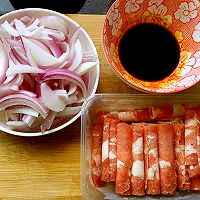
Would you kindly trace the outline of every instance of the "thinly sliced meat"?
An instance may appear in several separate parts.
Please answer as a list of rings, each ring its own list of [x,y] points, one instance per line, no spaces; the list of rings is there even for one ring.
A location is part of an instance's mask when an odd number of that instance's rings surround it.
[[[100,111],[97,113],[97,120],[99,124],[103,124],[104,122],[104,116],[108,114],[108,112]]]
[[[175,148],[176,162],[177,180],[177,186],[179,189],[180,190],[189,190],[190,188],[190,182],[188,174],[185,167],[185,125],[178,120],[172,122],[173,126],[174,124],[175,138]]]
[[[145,174],[145,184],[146,194],[157,195],[155,194],[160,194],[160,176],[159,172],[158,153],[158,144],[157,139],[158,141],[157,129],[157,125],[155,124],[145,124],[144,127],[144,146]]]
[[[133,162],[132,166],[131,181],[131,194],[134,195],[141,196],[145,195],[145,190],[144,171],[144,143],[143,139],[144,135],[144,126],[141,124],[132,124],[131,126],[133,130],[133,135],[132,154]]]
[[[197,143],[197,148],[198,162],[199,167],[200,165],[200,125],[199,123],[198,126],[199,129],[197,133],[197,139],[196,137]],[[198,121],[200,124],[200,111],[197,111],[197,115]]]
[[[197,163],[197,165],[188,167],[187,170],[190,178],[197,176],[200,176],[200,167]]]
[[[199,191],[200,189],[200,105],[195,105],[197,106],[193,106],[186,114],[185,119],[185,128],[186,130],[185,135],[186,145],[188,145],[186,157],[188,158],[187,161],[186,165],[188,173],[191,178],[190,179],[191,183],[190,188],[191,190],[195,190]],[[195,139],[196,137],[196,141]]]
[[[114,181],[116,180],[117,166],[117,125],[119,122],[119,120],[113,119],[111,119],[110,124],[110,130],[109,147],[109,169],[110,177],[110,181]]]
[[[109,169],[109,144],[110,130],[110,126],[111,118],[108,118],[105,114],[104,118],[103,129],[103,135],[102,152],[102,169],[101,180],[107,182],[111,181],[110,180]]]
[[[192,177],[191,180],[191,190],[193,190],[200,191],[200,176],[194,176],[196,177]]]
[[[109,113],[115,118],[119,118],[121,120],[119,121],[126,122],[143,122],[150,121],[150,117],[149,108],[146,108],[142,109],[136,109],[132,111],[128,111],[114,112]]]
[[[157,105],[150,108],[150,113],[151,119],[169,119],[173,117],[181,117],[185,115],[186,110],[186,106],[181,104],[165,104],[161,105]]]
[[[101,181],[102,167],[102,153],[101,155],[102,149],[102,145],[103,129],[101,125],[93,125],[90,127],[91,143],[91,167],[92,179],[95,186],[101,186],[105,184],[103,183],[105,182]]]
[[[199,174],[198,165],[199,167],[197,148],[197,140],[199,132],[200,124],[198,117],[197,111],[193,110],[188,110],[185,116],[185,163],[187,171],[190,177],[193,177],[199,175]]]
[[[131,126],[125,123],[118,123],[117,128],[117,170],[116,181],[116,185],[115,189],[116,193],[123,195],[126,194],[126,195],[130,194],[131,190],[131,177],[132,157],[132,140],[133,136],[132,131],[133,133]]]
[[[159,162],[160,172],[161,190],[161,194],[167,195],[168,194],[173,194],[176,188],[177,184],[176,180],[175,161],[175,138],[174,129],[173,125],[168,123],[169,124],[165,123],[163,124],[159,124],[158,127],[158,134],[159,154]]]

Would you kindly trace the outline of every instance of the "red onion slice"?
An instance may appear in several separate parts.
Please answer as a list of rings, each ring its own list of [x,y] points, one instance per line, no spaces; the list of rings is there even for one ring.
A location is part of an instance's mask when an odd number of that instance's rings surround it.
[[[66,105],[64,101],[56,95],[53,91],[46,83],[42,83],[41,86],[41,97],[44,103],[47,107],[53,111],[58,112],[63,110],[65,106]]]
[[[32,31],[39,27],[38,24],[39,26],[39,19],[37,18],[34,20],[33,18],[34,22],[33,20],[32,23],[25,25],[27,26],[27,30]]]
[[[66,90],[55,90],[52,92],[56,93],[54,94],[62,98],[63,100],[64,98],[64,101],[68,99],[68,95]]]
[[[48,28],[58,30],[62,32],[63,33],[65,34],[63,35],[67,35],[69,31],[68,27],[65,21],[62,19],[55,16],[43,16],[39,18],[40,25],[45,27]]]
[[[27,26],[30,26],[33,22],[34,24],[34,18],[28,16],[24,16],[19,19]],[[39,22],[38,21],[38,23],[39,23]]]
[[[36,117],[35,117],[31,115],[24,115],[22,119],[22,121],[26,123],[30,128],[31,126],[35,120]]]
[[[43,124],[41,125],[41,129],[42,133],[49,129],[51,126],[56,116],[56,112],[52,111],[49,111],[48,115]]]
[[[29,115],[36,117],[40,116],[39,115],[39,113],[35,110],[32,108],[25,106],[11,106],[7,108],[6,111],[6,112],[10,114],[11,113],[16,113],[20,114]]]
[[[18,47],[12,47],[11,49],[13,53],[19,61],[21,64],[28,64],[29,62],[27,56],[26,57],[25,52],[22,48]]]
[[[86,96],[86,87],[84,82],[81,77],[74,72],[66,69],[57,69],[53,70],[48,70],[44,75],[42,82],[48,81],[49,80],[62,79],[68,81],[77,85],[80,87],[83,93],[84,99]]]
[[[31,130],[30,129],[25,122],[21,121],[10,121],[6,122],[6,125],[12,130],[23,132]]]
[[[8,76],[4,82],[3,81],[3,85],[9,84],[10,85],[15,85],[20,86],[22,83],[24,78],[23,74],[16,74],[18,75]]]
[[[57,58],[59,58],[62,54],[62,52],[60,48],[54,38],[51,39],[53,40],[47,41],[43,41],[50,50],[54,57],[55,56]]]
[[[34,109],[39,113],[41,114],[43,118],[46,118],[48,111],[48,110],[41,101],[40,102],[38,98],[29,97],[28,95],[22,94],[11,94],[11,95],[4,97],[0,99],[0,111],[4,110],[9,107],[12,106],[26,106],[30,107]]]
[[[37,39],[30,38],[28,39],[39,47],[43,49],[45,51],[49,53],[51,53],[50,48],[45,44],[46,43]]]
[[[76,103],[77,103],[78,98],[77,98],[76,94],[73,94],[69,96],[68,97],[65,102],[67,104],[65,105],[70,105]]]
[[[97,65],[97,62],[84,62],[86,63],[82,63],[74,70],[78,75],[82,76],[83,75],[92,69],[93,67]]]
[[[2,42],[1,41],[0,39],[0,83],[2,83],[5,79],[6,69],[7,71],[8,65],[8,57],[5,50]]]
[[[59,118],[64,118],[75,115],[79,112],[80,112],[81,108],[81,106],[78,106],[74,107],[67,107],[62,111],[57,113],[56,117]]]
[[[4,30],[8,32],[11,36],[18,37],[19,36],[18,31],[11,26],[8,22],[9,21],[5,21],[2,25],[1,23],[1,27],[5,29]]]
[[[1,90],[0,94],[0,98],[4,97],[13,93],[19,90],[19,87],[16,85],[3,85],[1,86],[0,87],[0,92]]]
[[[33,74],[44,73],[44,70],[37,68],[35,68],[29,65],[18,64],[13,66],[12,66],[8,68],[6,74],[7,76],[11,76],[19,73],[31,73]]]
[[[24,37],[22,37],[22,40],[25,47],[26,51],[29,50],[35,63],[38,65],[36,66],[44,66],[42,67],[48,66],[50,68],[56,68],[67,59],[68,55],[65,53],[64,53],[58,58],[56,58],[52,55],[36,45],[32,42]]]
[[[11,119],[13,121],[19,121],[20,119],[20,114],[14,113],[7,113],[6,111],[6,113],[9,117],[8,121],[9,120]]]
[[[71,95],[76,92],[77,88],[77,85],[73,83],[70,83],[68,94],[69,95]]]
[[[22,21],[17,19],[14,19],[14,21],[15,27],[19,35],[23,35],[24,34],[28,31],[26,27]]]
[[[74,47],[75,49],[74,48],[75,52],[75,56],[72,63],[71,64],[68,68],[68,69],[73,71],[74,70],[79,66],[82,61],[83,52],[82,47],[82,46],[79,40],[78,39]]]

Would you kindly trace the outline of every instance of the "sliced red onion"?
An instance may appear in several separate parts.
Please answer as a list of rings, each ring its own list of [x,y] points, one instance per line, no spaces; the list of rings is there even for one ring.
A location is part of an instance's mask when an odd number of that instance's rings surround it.
[[[31,126],[35,120],[36,117],[31,115],[24,115],[22,119],[22,121],[26,123],[30,128]]]
[[[77,41],[79,37],[78,37],[82,28],[80,25],[73,33],[69,35],[69,44],[71,48]]]
[[[6,38],[11,38],[10,34],[2,27],[0,25],[0,37],[3,43],[6,41]],[[4,41],[3,42],[3,40],[4,40]],[[4,45],[4,47],[5,47],[5,46]]]
[[[62,19],[55,16],[43,16],[39,18],[40,25],[41,25],[48,28],[58,30],[62,32],[63,33],[65,34],[63,35],[67,35],[69,31],[68,27],[65,21]]]
[[[8,61],[8,57],[5,50],[2,42],[1,41],[0,39],[0,84],[5,80],[5,76],[7,68],[8,68],[8,63],[9,65]]]
[[[28,16],[24,16],[19,19],[27,26],[30,26],[33,22],[34,24],[34,18]]]
[[[17,19],[14,19],[14,21],[15,27],[19,35],[23,35],[24,34],[28,31],[26,27],[22,21]]]
[[[32,124],[31,126],[31,130],[32,129],[38,128],[44,123],[45,119],[41,117],[43,116],[39,115]]]
[[[44,35],[43,37],[42,31],[43,32],[44,31],[44,27],[39,27],[37,28],[31,32],[27,32],[22,35],[28,37],[41,38],[41,40],[44,36],[44,38],[47,36]]]
[[[23,132],[31,130],[30,129],[25,122],[21,121],[10,121],[6,122],[6,125],[12,130]]]
[[[28,39],[39,47],[43,49],[45,51],[49,53],[51,53],[50,49],[45,43],[45,42],[40,41],[37,39],[30,38]]]
[[[3,83],[4,84],[6,84],[12,81],[17,75],[12,75],[14,76],[10,76],[6,77],[5,75],[6,78]]]
[[[38,96],[34,93],[30,91],[24,90],[20,90],[19,89],[18,94],[24,94],[30,97],[35,97]]]
[[[0,88],[0,98],[4,97],[13,93],[19,90],[19,87],[16,85],[1,85]]]
[[[41,125],[41,129],[42,133],[49,129],[51,127],[56,115],[56,112],[52,111],[49,111],[48,115],[43,124]]]
[[[8,39],[6,39],[7,43],[13,47],[18,47],[23,48],[23,46],[20,40]]]
[[[19,114],[15,113],[8,113],[6,112],[11,120],[15,121],[19,121],[20,119],[20,118]]]
[[[5,31],[7,31],[11,36],[18,37],[19,36],[18,31],[11,26],[8,22],[9,21],[5,21],[2,25],[1,23],[1,27],[3,27]]]
[[[54,94],[61,98],[64,102],[68,100],[68,95],[66,90],[55,90],[52,92],[56,93]]]
[[[23,74],[16,74],[18,75],[8,76],[4,82],[3,83],[4,85],[8,84],[11,85],[15,85],[20,86],[22,84],[24,76]]]
[[[73,94],[69,96],[68,97],[65,102],[67,104],[65,105],[70,105],[76,103],[77,103],[78,98],[77,98],[76,94]]]
[[[76,97],[77,95],[77,102],[75,103],[79,104],[81,104],[85,101],[85,97],[84,99],[79,89],[77,89],[76,93],[77,91]]]
[[[64,118],[75,115],[79,112],[80,112],[81,108],[81,106],[78,106],[74,107],[67,107],[62,111],[57,113],[56,117],[59,118]]]
[[[24,64],[28,64],[29,62],[26,56],[26,54],[25,56],[19,47],[12,47],[11,50],[16,58],[19,62],[19,63]]]
[[[56,95],[55,94],[52,90],[46,83],[42,83],[41,86],[41,97],[44,103],[47,107],[53,111],[58,112],[63,110],[65,106],[66,105],[64,101]]]
[[[77,88],[77,85],[73,83],[70,83],[68,94],[69,95],[70,95],[76,92]]]
[[[32,91],[34,91],[35,90],[36,82],[34,78],[34,77],[31,76],[31,74],[24,74],[24,81],[27,82],[25,83],[29,85]]]
[[[34,98],[24,94],[11,94],[11,95],[4,97],[0,99],[0,111],[4,110],[9,107],[12,106],[22,106],[22,105],[30,107],[34,109],[39,113],[41,114],[43,118],[46,118],[48,111],[48,110],[41,101],[40,101],[36,98]]]
[[[27,48],[25,48],[26,50],[27,57],[29,61],[29,64],[33,67],[37,68],[38,66],[36,62],[34,60],[31,53],[31,49]]]
[[[83,51],[82,46],[79,40],[76,41],[78,42],[76,42],[74,47],[75,49],[75,56],[72,63],[71,64],[68,68],[68,69],[73,71],[74,70],[80,65],[82,61]]]
[[[51,68],[53,67],[54,68],[58,67],[59,65],[60,64],[66,60],[68,56],[64,52],[58,59],[56,58],[52,55],[36,45],[32,42],[24,37],[22,37],[22,40],[25,47],[26,51],[29,49],[32,56],[33,59],[34,57],[35,64],[36,62],[38,66],[47,66]]]
[[[32,31],[36,29],[37,28],[38,28],[39,23],[39,19],[38,18],[34,19],[36,20],[32,19],[35,20],[31,23],[29,24],[31,25],[27,25],[27,30]]]
[[[55,42],[60,46],[61,52],[69,52],[70,51],[69,44],[68,43],[64,41],[65,42]]]
[[[32,108],[25,106],[11,106],[7,108],[6,111],[6,112],[10,114],[12,113],[16,113],[20,114],[29,115],[36,117],[40,116],[39,115],[39,113],[35,110]]]
[[[79,34],[82,27],[78,27],[75,31],[71,32],[65,21],[58,17],[52,16],[46,16],[35,19],[29,16],[25,16],[18,19],[13,19],[10,23],[6,20],[0,27],[0,91],[0,112],[0,116],[4,112],[8,115],[6,120],[0,120],[1,125],[17,131],[35,131],[40,126],[42,132],[46,131],[56,124],[60,123],[69,119],[80,111],[80,106],[86,97],[88,80],[88,71],[97,64],[95,61],[97,57],[85,52],[79,39]],[[56,116],[61,117],[57,119]]]
[[[52,40],[48,41],[44,41],[44,42],[48,47],[52,53],[54,57],[55,56],[57,58],[59,58],[62,54],[62,52],[58,45],[53,38]]]
[[[84,63],[85,62],[96,62],[97,58],[98,58],[97,55],[87,54],[83,54],[82,62]]]
[[[55,30],[51,29],[47,29],[47,27],[42,33],[44,34],[42,35],[51,36],[55,37],[58,41],[62,41],[65,40],[65,36],[62,32]]]
[[[63,79],[67,81],[69,81],[73,83],[74,83],[80,87],[83,93],[84,99],[86,96],[86,88],[85,84],[80,76],[75,73],[75,72],[65,69],[56,69],[54,70],[50,70],[45,73],[43,78],[42,82],[55,79]]]
[[[15,64],[9,64],[9,66],[15,66],[13,65],[21,64],[19,60],[17,59],[12,50],[9,52],[9,54],[10,60]]]
[[[10,49],[13,49],[15,51],[16,55],[17,55],[22,58],[28,62],[26,55],[25,49],[23,47],[15,46]]]
[[[81,76],[89,71],[95,66],[98,64],[95,62],[84,62],[86,63],[81,63],[74,71],[79,75]]]
[[[33,74],[44,73],[44,70],[37,68],[35,68],[29,65],[17,64],[17,65],[9,67],[7,70],[6,74],[7,76],[11,76],[19,73],[31,73]]]

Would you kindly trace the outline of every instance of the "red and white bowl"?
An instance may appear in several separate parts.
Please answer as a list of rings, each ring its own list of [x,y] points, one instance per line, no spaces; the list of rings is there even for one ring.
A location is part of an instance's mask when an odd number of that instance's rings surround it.
[[[112,68],[121,79],[130,86],[137,89],[145,92],[158,93],[164,94],[178,92],[186,89],[198,83],[200,79],[200,51],[199,47],[200,43],[200,2],[195,0],[186,1],[178,0],[174,1],[154,0],[140,0],[136,1],[130,0],[116,0],[107,13],[103,27],[103,46],[104,52],[109,63]],[[175,36],[179,44],[181,53],[180,54],[180,59],[176,70],[168,77],[162,80],[152,82],[142,81],[130,75],[124,68],[119,60],[118,49],[120,38],[131,26],[146,22],[147,23],[154,23],[165,27]]]

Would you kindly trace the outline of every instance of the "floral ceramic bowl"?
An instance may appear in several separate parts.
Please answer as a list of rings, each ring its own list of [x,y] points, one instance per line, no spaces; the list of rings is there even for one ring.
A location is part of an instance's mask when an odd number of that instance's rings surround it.
[[[142,91],[157,93],[171,93],[185,90],[200,81],[200,50],[199,46],[200,44],[200,4],[199,0],[178,0],[174,1],[164,0],[116,0],[113,4],[107,14],[103,28],[103,45],[105,54],[111,66],[123,81],[129,85]],[[142,81],[130,75],[123,67],[119,59],[118,50],[119,42],[123,34],[131,27],[141,23],[154,23],[162,26],[166,28],[175,36],[180,47],[180,59],[177,67],[172,74],[163,80],[151,82],[146,81]]]

